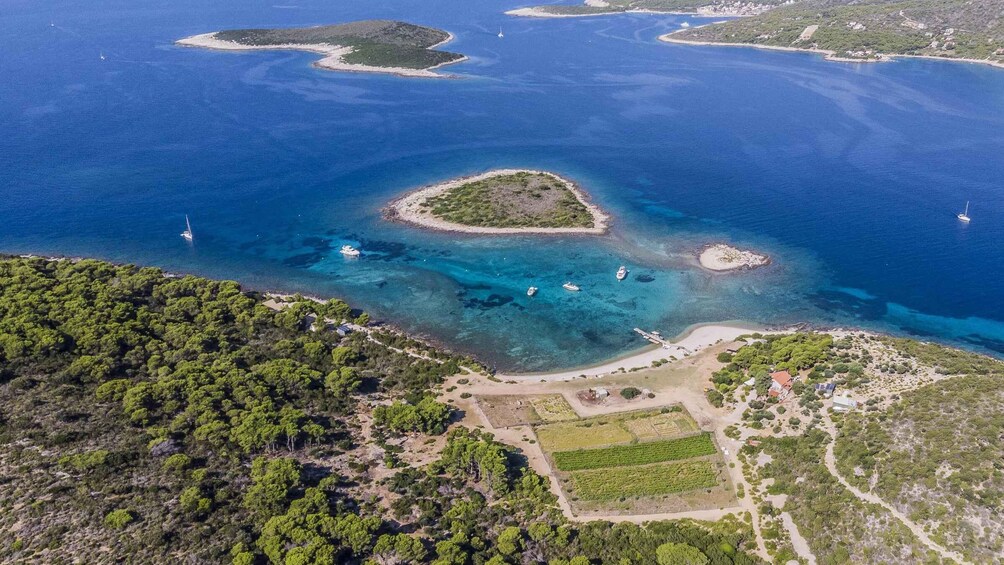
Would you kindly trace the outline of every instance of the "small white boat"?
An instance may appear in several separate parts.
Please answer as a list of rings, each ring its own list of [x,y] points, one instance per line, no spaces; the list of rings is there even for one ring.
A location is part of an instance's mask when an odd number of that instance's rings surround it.
[[[102,52],[99,56],[100,56],[100,60],[106,60],[106,58]]]
[[[616,277],[618,281],[624,280],[626,277],[628,273],[628,271],[626,267],[622,265],[618,270],[616,274]]]
[[[538,289],[538,287],[532,286],[530,286],[527,291],[527,296],[532,297],[537,293]]]
[[[346,256],[352,257],[356,257],[360,255],[360,251],[352,246],[350,245],[343,245],[340,250],[340,253]]]
[[[957,218],[961,221],[965,223],[970,223],[971,219],[968,215],[969,201],[967,201],[964,212],[957,214]]]
[[[682,28],[689,28],[690,26],[691,25],[687,22],[684,22],[680,24]]]
[[[186,215],[186,229],[179,235],[189,242],[193,241],[193,234],[188,216]]]
[[[569,291],[577,292],[581,290],[580,287],[570,282],[566,282],[561,286],[565,289]]]
[[[498,34],[497,33],[498,38],[502,39],[504,36],[501,26],[500,27]]]

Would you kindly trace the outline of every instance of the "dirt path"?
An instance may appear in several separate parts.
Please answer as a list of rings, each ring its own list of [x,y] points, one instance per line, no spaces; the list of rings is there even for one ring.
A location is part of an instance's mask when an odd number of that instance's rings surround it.
[[[824,457],[825,466],[834,477],[857,498],[863,501],[881,506],[888,511],[905,526],[925,545],[931,550],[936,552],[946,559],[965,564],[969,563],[958,553],[947,549],[933,541],[919,524],[912,521],[905,515],[876,495],[864,492],[849,483],[838,471],[834,452],[836,429],[833,423],[826,417],[827,429],[832,439],[827,445]]]

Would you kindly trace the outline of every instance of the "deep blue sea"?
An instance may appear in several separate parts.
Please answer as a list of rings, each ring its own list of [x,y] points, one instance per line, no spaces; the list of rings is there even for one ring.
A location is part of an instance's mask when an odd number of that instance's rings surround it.
[[[662,44],[656,36],[702,19],[646,14],[543,20],[504,17],[519,1],[395,0],[385,2],[247,1],[6,0],[0,17],[0,252],[92,256],[241,281],[251,287],[342,297],[382,319],[510,370],[538,370],[586,364],[640,347],[634,326],[673,334],[694,323],[735,320],[767,324],[851,325],[1004,353],[1004,71],[983,66],[919,60],[867,65],[827,63],[813,55]],[[615,218],[611,237],[478,237],[431,233],[381,220],[380,207],[398,194],[421,185],[499,167],[547,168],[576,180]],[[401,19],[447,29],[457,36],[447,48],[469,55],[470,61],[444,69],[459,78],[443,80],[328,72],[311,67],[316,55],[290,52],[220,52],[174,47],[177,38],[226,28],[318,25],[367,18]],[[717,240],[762,250],[774,258],[769,268],[717,276],[696,268],[695,253],[705,244]],[[353,261],[336,252],[343,242],[361,246],[365,256]],[[192,246],[178,237],[188,213],[197,238]],[[963,226],[955,217],[969,199],[972,222]],[[621,263],[632,269],[628,280],[618,284],[613,274]],[[584,288],[575,295],[559,288],[568,279]],[[531,283],[542,289],[533,300],[524,294]]]

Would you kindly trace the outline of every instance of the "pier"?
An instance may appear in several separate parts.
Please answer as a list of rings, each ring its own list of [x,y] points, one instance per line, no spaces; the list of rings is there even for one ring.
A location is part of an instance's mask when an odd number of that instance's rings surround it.
[[[669,348],[673,346],[666,339],[662,337],[656,332],[647,332],[637,327],[633,330],[647,340],[655,344],[660,345],[665,348]]]

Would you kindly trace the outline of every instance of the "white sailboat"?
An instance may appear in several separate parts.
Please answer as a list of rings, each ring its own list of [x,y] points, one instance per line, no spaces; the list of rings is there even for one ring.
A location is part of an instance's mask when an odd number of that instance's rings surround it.
[[[180,234],[186,241],[193,242],[193,234],[189,219],[186,213],[186,229]]]
[[[971,219],[968,215],[969,201],[967,201],[964,212],[957,214],[957,218],[961,221],[965,223],[970,223]]]
[[[340,253],[346,256],[353,257],[357,257],[361,254],[359,250],[350,245],[343,245],[340,250]]]
[[[577,292],[581,290],[579,286],[576,285],[571,282],[567,282],[562,285],[564,289],[569,290],[567,291]]]
[[[628,273],[628,271],[626,267],[622,265],[618,270],[616,273],[616,277],[618,281],[621,281],[625,279]]]
[[[499,31],[497,35],[500,39],[504,38],[504,35],[501,26],[500,27]]]
[[[534,286],[530,286],[527,291],[527,296],[532,297],[537,293],[538,289],[538,287]]]

